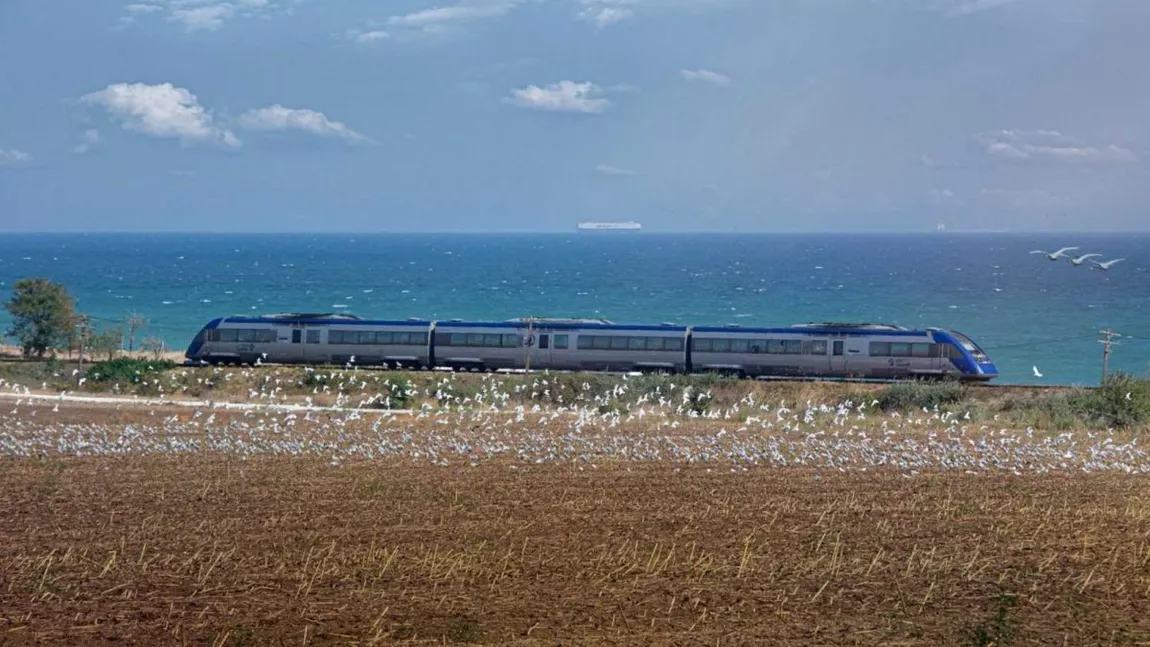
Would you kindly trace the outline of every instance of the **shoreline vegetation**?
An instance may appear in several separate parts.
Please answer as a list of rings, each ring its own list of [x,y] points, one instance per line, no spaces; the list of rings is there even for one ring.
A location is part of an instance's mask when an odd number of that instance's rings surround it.
[[[191,367],[153,356],[125,356],[83,364],[83,374],[75,360],[57,359],[0,362],[0,384],[51,394],[102,395],[362,409],[485,410],[518,406],[548,410],[580,410],[627,415],[658,408],[674,415],[702,417],[736,414],[742,421],[754,415],[752,403],[787,403],[791,406],[856,407],[860,405],[894,414],[920,411],[947,412],[972,422],[991,422],[1054,431],[1081,429],[1150,429],[1150,380],[1115,373],[1100,387],[969,386],[953,382],[858,383],[742,380],[714,375],[631,375],[588,373],[489,374],[299,366],[221,367]]]

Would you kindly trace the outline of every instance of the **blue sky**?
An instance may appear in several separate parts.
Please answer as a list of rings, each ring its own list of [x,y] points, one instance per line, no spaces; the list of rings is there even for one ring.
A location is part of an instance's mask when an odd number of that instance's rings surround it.
[[[61,7],[41,0],[0,1],[0,231],[567,231],[583,219],[635,219],[653,231],[918,231],[944,221],[950,230],[1150,230],[1150,70],[1150,4],[1142,0],[467,0],[459,2],[332,0],[87,0]]]

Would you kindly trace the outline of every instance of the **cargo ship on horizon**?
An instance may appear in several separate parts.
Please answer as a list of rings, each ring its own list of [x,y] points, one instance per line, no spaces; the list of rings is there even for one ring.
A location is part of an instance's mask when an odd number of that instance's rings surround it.
[[[640,223],[632,221],[620,222],[587,221],[578,223],[577,228],[578,231],[588,231],[592,232],[603,231],[639,231],[643,227]]]

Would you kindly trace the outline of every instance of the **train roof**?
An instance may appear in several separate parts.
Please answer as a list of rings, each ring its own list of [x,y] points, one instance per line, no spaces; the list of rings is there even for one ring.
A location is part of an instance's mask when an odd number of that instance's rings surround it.
[[[799,324],[788,327],[775,328],[759,327],[745,327],[734,324],[723,326],[695,326],[691,329],[696,333],[734,333],[757,334],[797,334],[823,336],[918,336],[928,334],[928,330],[913,330],[898,326],[873,324],[855,327],[847,325],[817,325]]]
[[[367,320],[354,315],[312,315],[308,313],[300,314],[287,314],[251,316],[241,315],[224,317],[220,323],[247,324],[285,324],[283,323],[310,325],[333,325],[396,326],[429,325],[431,320],[412,318],[405,320]]]
[[[686,332],[688,326],[667,322],[659,324],[619,324],[600,318],[516,318],[500,321],[435,320],[437,327],[443,329],[520,329],[528,324],[542,330],[585,330],[663,332]],[[692,331],[700,333],[793,334],[839,336],[919,336],[927,334],[929,330],[913,330],[892,324],[823,322],[797,324],[787,327],[746,327],[736,324],[721,326],[692,326]],[[278,313],[255,316],[238,315],[226,317],[213,323],[246,324],[349,325],[373,327],[429,326],[433,320],[417,318],[402,320],[386,320],[364,319],[352,314],[334,313]]]
[[[569,321],[557,320],[544,320],[534,319],[531,324],[540,330],[588,330],[621,331],[674,332],[686,332],[687,326],[669,323],[661,324],[619,324],[608,322],[604,320],[573,320]],[[449,328],[495,328],[520,329],[528,322],[517,320],[488,322],[445,320],[438,320],[436,329]]]

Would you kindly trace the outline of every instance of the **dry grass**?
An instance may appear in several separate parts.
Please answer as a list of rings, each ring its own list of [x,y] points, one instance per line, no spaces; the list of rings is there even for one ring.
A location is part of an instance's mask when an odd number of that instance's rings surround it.
[[[118,644],[291,645],[471,642],[553,645],[631,644],[958,644],[1143,644],[1150,639],[1150,502],[1144,478],[1112,475],[972,476],[950,473],[906,478],[896,471],[852,474],[800,469],[765,469],[742,473],[704,467],[623,464],[585,471],[563,466],[516,466],[497,459],[475,467],[422,468],[396,460],[332,466],[318,459],[206,456],[2,461],[0,469],[0,644]]]

